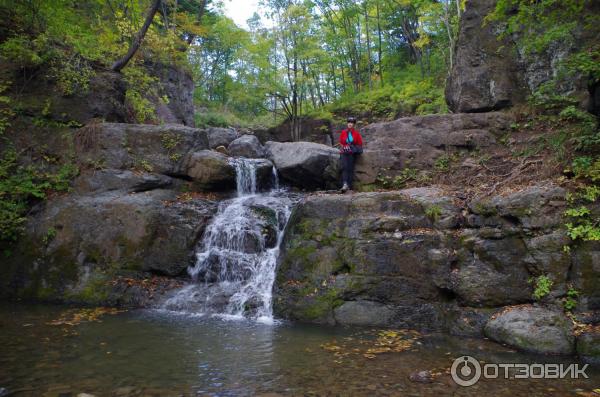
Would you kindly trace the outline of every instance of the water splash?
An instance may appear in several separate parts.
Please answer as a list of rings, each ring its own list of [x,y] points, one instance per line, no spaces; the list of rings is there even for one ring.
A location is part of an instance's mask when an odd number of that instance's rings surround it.
[[[268,323],[272,322],[272,292],[279,249],[283,237],[283,233],[291,212],[292,200],[283,192],[277,189],[267,194],[257,194],[256,170],[258,162],[247,159],[239,158],[232,161],[236,169],[238,197],[220,203],[217,213],[205,231],[204,236],[196,251],[196,262],[188,271],[194,282],[181,289],[164,303],[162,308],[172,310],[216,315],[226,318],[251,318]],[[277,178],[272,181],[278,187]]]

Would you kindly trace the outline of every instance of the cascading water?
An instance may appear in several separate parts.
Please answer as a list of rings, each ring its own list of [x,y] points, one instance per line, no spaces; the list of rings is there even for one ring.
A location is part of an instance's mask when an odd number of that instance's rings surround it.
[[[216,215],[207,228],[203,238],[196,250],[196,264],[188,270],[194,282],[181,289],[163,304],[164,309],[197,313],[239,317],[247,317],[266,322],[272,322],[272,288],[275,276],[276,264],[284,229],[291,211],[292,200],[277,188],[276,170],[273,170],[273,190],[266,194],[257,194],[257,170],[258,160],[238,158],[231,160],[236,169],[237,190],[238,197],[221,203]]]

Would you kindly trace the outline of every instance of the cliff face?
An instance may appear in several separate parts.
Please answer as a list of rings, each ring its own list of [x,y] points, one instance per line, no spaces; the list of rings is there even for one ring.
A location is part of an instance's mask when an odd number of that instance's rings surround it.
[[[48,67],[43,65],[34,70],[23,70],[8,63],[0,64],[0,73],[4,80],[12,83],[7,92],[14,106],[18,108],[22,119],[39,116],[48,121],[48,124],[72,126],[78,124],[85,124],[92,119],[100,119],[110,122],[135,122],[133,115],[126,105],[127,82],[122,74],[100,69],[94,71],[86,88],[80,87],[71,94],[64,94],[57,85],[57,81],[48,75]],[[160,64],[147,64],[146,68],[149,75],[158,79],[159,92],[169,100],[166,104],[158,98],[148,97],[154,107],[158,122],[182,124],[188,126],[194,126],[193,90],[194,86],[191,75],[180,67]],[[19,135],[19,129],[15,126],[14,132]]]
[[[551,80],[557,78],[555,94],[568,95],[578,101],[581,107],[597,113],[599,104],[597,98],[597,87],[588,86],[587,76],[582,75],[560,78],[561,62],[569,56],[595,40],[583,27],[574,32],[575,36],[574,43],[560,42],[553,43],[545,51],[534,54],[527,54],[519,45],[519,37],[515,35],[509,38],[499,39],[498,35],[505,29],[501,23],[484,21],[485,17],[494,9],[497,0],[468,0],[460,24],[459,34],[455,51],[455,62],[446,86],[446,100],[451,111],[458,112],[482,112],[507,108],[524,102],[529,95]],[[589,2],[585,13],[599,13],[598,5]]]

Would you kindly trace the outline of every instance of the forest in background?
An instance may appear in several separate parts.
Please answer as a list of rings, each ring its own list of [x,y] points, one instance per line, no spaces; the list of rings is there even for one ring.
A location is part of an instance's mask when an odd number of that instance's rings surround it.
[[[464,4],[458,0],[319,0],[297,1],[266,0],[261,3],[270,21],[262,21],[257,13],[248,21],[249,31],[238,27],[230,19],[218,12],[210,13],[205,18],[206,35],[198,39],[199,46],[189,53],[197,84],[196,99],[209,110],[200,116],[199,123],[227,124],[229,114],[240,123],[256,120],[268,125],[285,118],[294,121],[304,116],[330,119],[350,114],[371,119],[391,119],[402,115],[446,112],[443,94],[444,81],[452,65],[452,53],[458,30],[458,19]]]

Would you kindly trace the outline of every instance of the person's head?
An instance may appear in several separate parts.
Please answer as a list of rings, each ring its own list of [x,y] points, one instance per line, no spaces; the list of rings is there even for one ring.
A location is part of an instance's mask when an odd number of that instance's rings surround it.
[[[356,118],[352,117],[348,117],[347,120],[347,126],[348,128],[352,128],[355,127],[356,123]]]

